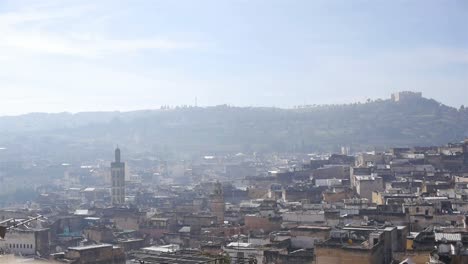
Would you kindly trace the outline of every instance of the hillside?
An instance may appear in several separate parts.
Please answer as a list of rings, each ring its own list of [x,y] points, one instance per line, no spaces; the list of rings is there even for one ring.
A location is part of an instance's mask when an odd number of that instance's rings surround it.
[[[341,145],[351,146],[355,151],[377,147],[442,144],[461,140],[468,132],[468,110],[449,107],[431,99],[421,98],[403,102],[395,102],[391,100],[377,100],[372,102],[342,105],[331,105],[315,106],[293,109],[218,106],[212,107],[195,107],[127,112],[100,112],[71,114],[67,113],[47,114],[38,113],[14,117],[0,117],[0,147],[7,147],[11,153],[31,153],[72,159],[93,156],[100,157],[117,144],[132,152],[147,152],[160,153],[246,151],[337,151]]]

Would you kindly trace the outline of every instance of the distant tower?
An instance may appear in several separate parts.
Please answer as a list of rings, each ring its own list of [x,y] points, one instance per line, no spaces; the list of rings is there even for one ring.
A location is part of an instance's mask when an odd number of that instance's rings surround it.
[[[464,160],[464,164],[468,169],[468,137],[466,137],[463,143],[463,148]]]
[[[218,224],[224,224],[225,203],[224,200],[223,189],[221,184],[218,180],[215,185],[215,189],[213,194],[211,196],[210,207],[212,214],[216,216]]]
[[[125,163],[121,162],[120,149],[117,147],[115,150],[115,161],[111,163],[111,169],[112,191],[111,196],[112,198],[112,205],[123,205],[125,202]]]

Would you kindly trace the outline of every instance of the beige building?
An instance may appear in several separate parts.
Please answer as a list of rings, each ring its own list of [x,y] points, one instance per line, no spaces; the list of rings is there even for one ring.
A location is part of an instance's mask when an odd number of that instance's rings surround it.
[[[119,264],[125,264],[125,255],[123,250],[119,247],[114,246],[110,244],[100,244],[98,245],[94,245],[74,247],[69,248],[65,255],[65,259],[71,261],[76,264],[106,263]]]
[[[354,181],[356,191],[359,195],[361,198],[365,198],[369,200],[370,201],[372,201],[373,192],[375,191],[379,191],[380,192],[384,190],[383,178],[378,176],[372,175],[370,176],[355,176],[355,183]]]
[[[402,91],[400,92],[392,93],[391,98],[394,102],[398,102],[406,100],[410,100],[422,98],[422,93],[420,92]]]

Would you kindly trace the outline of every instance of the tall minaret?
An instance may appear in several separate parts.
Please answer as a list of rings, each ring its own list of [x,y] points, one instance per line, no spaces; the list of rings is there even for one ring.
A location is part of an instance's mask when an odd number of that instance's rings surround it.
[[[217,217],[217,221],[219,225],[225,224],[224,223],[225,205],[222,185],[218,180],[215,184],[215,187],[214,192],[211,196],[210,202],[211,212],[213,215]]]
[[[125,163],[121,162],[120,149],[117,147],[115,150],[115,161],[111,163],[111,171],[112,189],[111,193],[112,201],[112,205],[123,205],[125,202]]]

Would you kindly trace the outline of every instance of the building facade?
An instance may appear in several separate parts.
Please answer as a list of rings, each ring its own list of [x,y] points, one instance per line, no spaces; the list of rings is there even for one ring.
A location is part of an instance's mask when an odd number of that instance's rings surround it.
[[[30,229],[16,228],[8,231],[8,234],[5,239],[0,239],[0,251],[17,255],[27,256],[32,255],[46,256],[49,252],[49,229],[46,228],[42,229]]]

